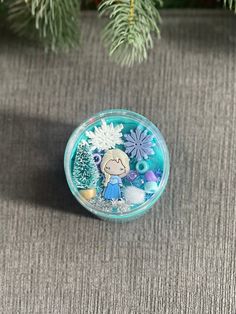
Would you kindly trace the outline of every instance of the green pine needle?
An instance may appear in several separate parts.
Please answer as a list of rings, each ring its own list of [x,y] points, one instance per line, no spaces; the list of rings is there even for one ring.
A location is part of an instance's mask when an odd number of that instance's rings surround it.
[[[224,5],[225,7],[228,6],[230,10],[234,10],[236,14],[236,0],[224,0]]]
[[[157,34],[159,37],[159,29],[157,24],[161,19],[157,7],[157,3],[161,4],[161,1],[147,0],[105,0],[100,3],[99,10],[102,15],[109,15],[110,21],[105,28],[103,32],[103,38],[106,45],[109,49],[110,56],[118,63],[122,65],[132,66],[136,62],[140,63],[147,59],[147,53],[149,49],[153,47],[152,32]]]
[[[8,21],[11,28],[14,32],[22,36],[26,36],[32,38],[38,37],[46,46],[50,46],[52,50],[56,50],[58,48],[68,48],[76,46],[79,38],[78,23],[78,19],[80,7],[80,0],[15,0],[7,0],[8,10]]]
[[[0,24],[5,25],[5,21],[8,20],[8,25],[16,34],[36,40],[40,40],[45,46],[55,50],[62,48],[66,49],[77,46],[79,41],[79,31],[78,24],[80,8],[80,0],[0,0]],[[101,15],[108,16],[110,20],[104,30],[103,34],[103,38],[107,47],[110,55],[118,64],[131,66],[135,63],[140,63],[147,58],[148,50],[153,47],[153,42],[152,35],[156,33],[159,37],[159,30],[158,25],[161,21],[157,7],[161,5],[161,0],[103,0],[99,7]],[[236,13],[236,0],[221,0],[227,6]]]

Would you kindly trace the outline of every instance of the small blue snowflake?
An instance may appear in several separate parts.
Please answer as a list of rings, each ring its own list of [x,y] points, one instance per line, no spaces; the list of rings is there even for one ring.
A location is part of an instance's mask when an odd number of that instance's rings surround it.
[[[132,158],[136,157],[137,161],[141,161],[143,159],[147,159],[149,155],[153,155],[154,153],[153,149],[151,148],[155,145],[152,141],[154,136],[146,134],[149,132],[145,129],[144,131],[139,127],[138,127],[134,130],[130,130],[130,134],[125,134],[124,136],[126,139],[126,143],[125,141],[124,145],[126,148],[125,152],[130,155],[131,159]]]

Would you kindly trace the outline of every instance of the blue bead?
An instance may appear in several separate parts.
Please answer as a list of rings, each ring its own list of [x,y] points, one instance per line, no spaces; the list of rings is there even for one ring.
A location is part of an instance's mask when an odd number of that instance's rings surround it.
[[[102,157],[99,153],[94,153],[93,156],[95,164],[98,165],[101,163]]]
[[[145,182],[144,179],[145,178],[141,175],[142,176],[139,176],[131,183],[138,188],[142,188]]]

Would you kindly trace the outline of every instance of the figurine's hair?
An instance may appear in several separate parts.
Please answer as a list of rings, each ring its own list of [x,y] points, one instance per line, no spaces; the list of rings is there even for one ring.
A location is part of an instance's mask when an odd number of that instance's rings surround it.
[[[129,162],[129,158],[126,153],[119,149],[111,149],[106,152],[102,159],[102,161],[100,165],[101,171],[104,173],[105,177],[104,185],[107,186],[108,183],[110,179],[110,174],[109,174],[105,171],[105,167],[108,161],[113,160],[115,160],[117,163],[120,160],[125,168],[125,171],[127,175],[130,169]]]

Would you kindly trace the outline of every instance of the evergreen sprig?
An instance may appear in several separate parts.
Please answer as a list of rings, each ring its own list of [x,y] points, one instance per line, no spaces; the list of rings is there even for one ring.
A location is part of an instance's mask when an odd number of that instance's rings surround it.
[[[158,23],[161,21],[157,6],[161,4],[161,1],[147,0],[105,0],[100,3],[99,10],[101,15],[108,15],[110,20],[103,32],[103,38],[107,47],[108,47],[110,56],[118,63],[122,65],[132,66],[136,62],[140,63],[147,58],[147,51],[154,46],[153,45],[152,33],[156,33],[159,37],[159,32]]]
[[[236,14],[236,0],[224,0],[224,5],[225,7],[228,6],[230,10],[234,10]]]
[[[55,50],[62,48],[69,48],[77,46],[79,41],[79,15],[81,3],[84,4],[92,0],[0,0],[0,25],[8,23],[8,27],[18,34],[36,40],[40,40],[45,46]],[[109,21],[103,32],[103,38],[111,56],[118,64],[130,66],[137,62],[141,62],[147,58],[148,50],[153,47],[153,34],[159,35],[159,28],[160,18],[158,8],[161,4],[161,0],[103,0],[99,6],[100,14],[109,17]],[[222,0],[225,6],[236,12],[236,0]]]
[[[46,46],[50,46],[51,50],[56,50],[58,48],[71,48],[78,44],[79,35],[78,24],[80,5],[80,0],[5,0],[8,11],[8,17],[7,17],[10,27],[15,33],[32,38],[38,37]]]

